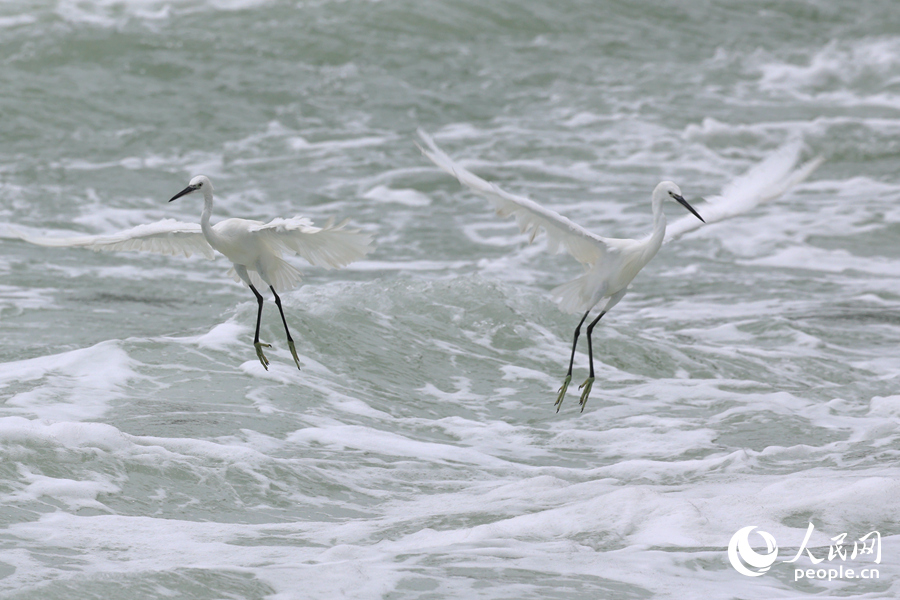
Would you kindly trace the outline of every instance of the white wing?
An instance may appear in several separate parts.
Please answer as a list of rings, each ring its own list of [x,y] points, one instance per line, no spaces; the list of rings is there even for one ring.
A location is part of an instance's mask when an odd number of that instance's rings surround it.
[[[322,227],[315,227],[308,218],[297,216],[289,219],[277,218],[268,223],[250,227],[250,232],[257,232],[269,245],[288,252],[298,254],[312,265],[328,268],[342,267],[361,258],[372,251],[372,236],[355,229],[346,229],[346,220],[335,226],[332,218]]]
[[[552,252],[558,252],[561,246],[580,262],[591,266],[603,258],[610,247],[610,241],[594,234],[555,212],[545,208],[524,197],[513,195],[482,179],[456,163],[439,148],[427,133],[419,128],[418,133],[428,148],[417,145],[425,156],[441,169],[458,179],[460,183],[489,200],[500,216],[514,215],[521,231],[530,233],[531,242],[542,227],[548,234],[548,249]]]
[[[11,229],[8,230],[11,236],[36,245],[51,247],[83,247],[98,251],[120,251],[125,250],[151,252],[169,255],[183,255],[188,257],[195,253],[213,260],[215,253],[204,237],[199,224],[179,222],[171,219],[165,219],[155,223],[140,225],[131,229],[109,235],[65,237],[54,237],[34,236]]]
[[[720,196],[709,198],[706,204],[695,206],[709,225],[750,211],[761,204],[774,200],[805,179],[825,160],[820,156],[795,169],[803,145],[798,141],[783,146],[743,175],[737,178],[724,188]],[[672,241],[704,225],[692,215],[687,215],[675,221],[667,227],[665,242]]]

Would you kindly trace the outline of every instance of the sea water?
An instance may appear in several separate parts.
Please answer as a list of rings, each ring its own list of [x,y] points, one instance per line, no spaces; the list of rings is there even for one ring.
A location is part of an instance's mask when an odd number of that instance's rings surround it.
[[[16,599],[273,598],[703,598],[896,597],[900,591],[900,175],[900,11],[893,1],[682,2],[405,0],[44,0],[0,5],[0,401],[0,595]],[[570,392],[558,414],[553,410],[578,317],[558,312],[548,291],[582,273],[571,256],[547,254],[542,235],[530,246],[515,226],[428,162],[413,144],[420,126],[461,164],[512,192],[528,196],[604,236],[638,238],[651,230],[650,193],[660,179],[674,179],[696,209],[786,144],[800,144],[800,161],[824,157],[822,167],[779,199],[666,245],[593,333],[597,382],[582,414],[576,389],[589,370],[583,336]],[[276,308],[267,301],[261,331],[272,366],[265,372],[251,347],[257,307],[251,292],[227,277],[228,260],[36,247],[15,239],[14,230],[51,235],[101,235],[166,218],[196,223],[202,206],[196,196],[166,201],[198,173],[211,177],[218,193],[213,217],[344,219],[375,236],[378,248],[364,260],[334,272],[296,261],[305,285],[281,296],[303,368],[293,365]],[[742,575],[729,558],[728,546],[748,526],[756,554],[772,556],[760,531],[777,541],[777,562]],[[856,578],[816,576],[838,568],[877,571]],[[872,531],[880,534],[880,563],[866,540]],[[686,213],[670,202],[669,221]]]

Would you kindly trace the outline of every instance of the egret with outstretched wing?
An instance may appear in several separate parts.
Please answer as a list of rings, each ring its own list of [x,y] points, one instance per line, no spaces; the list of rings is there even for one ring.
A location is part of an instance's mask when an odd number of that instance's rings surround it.
[[[592,348],[592,331],[601,318],[623,298],[630,283],[642,268],[655,256],[664,241],[666,221],[662,206],[667,197],[677,201],[699,219],[704,220],[683,197],[678,186],[670,181],[663,181],[657,185],[652,195],[653,231],[641,240],[605,238],[592,233],[568,219],[526,198],[508,193],[475,175],[452,161],[423,130],[418,133],[428,148],[419,147],[425,155],[440,168],[457,179],[464,185],[490,201],[500,216],[514,216],[522,232],[529,233],[531,242],[542,228],[548,234],[548,249],[555,253],[561,246],[586,266],[586,272],[574,280],[555,288],[552,292],[562,310],[568,313],[584,313],[575,330],[569,367],[555,404],[558,412],[571,380],[575,352],[581,328],[591,311],[598,306],[600,313],[586,328],[589,360],[589,376],[581,386],[580,406],[583,412],[595,378]]]
[[[262,349],[271,345],[259,342],[263,298],[257,288],[265,285],[271,289],[284,326],[290,351],[299,370],[300,362],[287,323],[278,292],[295,288],[301,282],[301,273],[281,257],[284,253],[298,254],[312,265],[328,268],[342,267],[361,258],[373,249],[371,234],[345,228],[346,221],[337,225],[331,220],[323,227],[315,227],[308,218],[298,217],[287,219],[277,218],[268,223],[232,217],[211,225],[210,220],[213,204],[213,187],[208,177],[201,175],[192,178],[189,185],[169,200],[173,200],[200,190],[205,198],[200,224],[184,223],[169,219],[136,227],[116,234],[62,238],[40,237],[17,233],[16,237],[37,245],[56,247],[84,247],[99,251],[130,250],[189,256],[195,253],[213,260],[216,250],[233,262],[232,275],[249,286],[259,303],[254,340],[257,357],[267,370],[269,362]]]
[[[670,182],[661,182],[653,192],[652,207],[654,222],[653,231],[643,240],[611,239],[597,236],[558,214],[526,198],[509,193],[475,175],[456,163],[440,150],[428,134],[418,130],[428,149],[419,146],[423,153],[441,169],[458,179],[462,184],[490,201],[500,216],[515,216],[521,230],[530,234],[531,242],[542,228],[548,233],[547,249],[554,253],[563,248],[585,265],[587,271],[583,275],[551,291],[565,313],[585,312],[575,332],[569,369],[556,401],[558,411],[571,379],[575,348],[581,328],[593,307],[600,307],[601,313],[588,327],[588,345],[590,364],[590,376],[582,386],[581,406],[583,410],[594,379],[591,334],[594,324],[625,295],[627,285],[657,252],[661,244],[676,239],[700,226],[695,216],[705,223],[712,223],[743,214],[766,202],[774,200],[805,179],[825,160],[819,156],[795,168],[802,152],[802,143],[798,140],[790,141],[728,186],[721,196],[713,198],[703,207],[705,220],[684,201],[675,185]],[[665,217],[662,212],[662,201],[668,196],[683,204],[692,213],[676,221],[667,230]]]

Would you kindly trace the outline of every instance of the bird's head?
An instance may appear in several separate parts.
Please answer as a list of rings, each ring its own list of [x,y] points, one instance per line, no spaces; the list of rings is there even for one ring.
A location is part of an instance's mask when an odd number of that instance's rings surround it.
[[[169,202],[173,201],[183,196],[199,190],[212,193],[213,189],[212,184],[208,177],[203,175],[199,175],[194,177],[190,180],[189,185],[180,192],[171,198]]]
[[[663,181],[657,185],[653,194],[654,200],[661,200],[667,196],[675,200],[679,203],[700,220],[705,223],[705,221],[700,215],[684,198],[679,187],[674,182],[668,181]]]

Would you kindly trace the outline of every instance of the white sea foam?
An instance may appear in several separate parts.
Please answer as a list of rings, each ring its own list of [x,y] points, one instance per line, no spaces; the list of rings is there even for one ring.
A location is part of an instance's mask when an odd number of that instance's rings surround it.
[[[761,86],[765,89],[784,91],[836,98],[853,98],[857,101],[871,102],[877,97],[896,107],[898,98],[875,90],[871,84],[895,77],[900,70],[900,61],[897,57],[900,49],[900,40],[889,38],[868,38],[851,42],[832,41],[810,56],[807,64],[798,65],[780,62],[773,62],[760,65],[762,75]],[[865,99],[846,93],[851,87],[871,92]]]
[[[202,11],[237,11],[248,10],[271,4],[271,0],[113,0],[91,0],[87,1],[57,0],[53,9],[57,15],[72,24],[99,27],[118,28],[123,26],[131,19],[137,19],[147,23],[166,21],[180,14]]]
[[[53,299],[50,290],[35,288],[29,288],[25,289],[12,286],[0,286],[0,314],[6,313],[7,316],[10,312],[20,314],[27,310],[42,310],[58,308]]]
[[[125,396],[127,383],[138,376],[134,369],[136,364],[116,342],[105,342],[95,346],[63,353],[30,359],[7,362],[0,365],[0,388],[7,396],[4,404],[19,414],[34,415],[42,419],[57,420],[86,420],[102,418],[111,402]]]
[[[429,197],[414,190],[410,190],[392,189],[385,186],[376,186],[364,194],[362,197],[380,202],[395,203],[413,207],[419,207],[428,206],[431,202]]]
[[[900,324],[896,236],[900,215],[896,162],[898,41],[886,33],[893,13],[872,3],[711,7],[719,26],[695,35],[696,8],[687,7],[682,20],[613,3],[493,5],[422,3],[103,0],[10,5],[0,26],[15,54],[8,64],[0,190],[0,397],[1,595],[10,597],[383,598],[777,598],[898,596],[900,537],[895,529],[900,431]],[[814,174],[773,202],[694,232],[663,248],[592,335],[597,380],[583,414],[575,390],[588,374],[585,332],[582,328],[569,393],[557,414],[552,405],[566,371],[576,320],[555,310],[548,290],[581,272],[580,264],[527,239],[421,158],[411,140],[416,125],[436,132],[461,163],[515,192],[528,195],[604,236],[638,237],[650,230],[649,192],[661,178],[676,180],[691,201],[724,191],[739,203],[818,154],[828,159]],[[117,255],[33,247],[4,232],[9,226],[38,234],[107,233],[166,218],[197,222],[199,205],[164,202],[197,172],[212,176],[221,195],[213,218],[336,214],[379,234],[376,255],[339,271],[304,269],[305,286],[281,297],[302,364],[294,366],[275,305],[267,294],[260,332],[273,365],[264,372],[251,345],[258,306],[248,290],[227,280],[225,262],[125,253]],[[852,542],[873,529],[882,533],[881,579],[794,582],[794,567],[813,568],[808,556],[790,563],[812,521],[811,552],[822,558],[841,532]],[[775,536],[779,559],[763,577],[745,577],[730,566],[726,546],[738,528],[753,525]],[[841,563],[872,566],[868,556]]]
[[[26,14],[18,15],[17,16],[0,18],[0,28],[15,27],[33,24],[36,20],[35,16]]]

